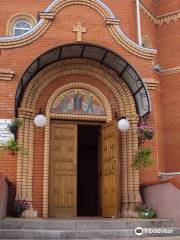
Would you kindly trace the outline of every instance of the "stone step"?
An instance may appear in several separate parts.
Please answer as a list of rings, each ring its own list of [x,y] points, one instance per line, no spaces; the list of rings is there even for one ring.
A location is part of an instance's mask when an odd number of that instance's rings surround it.
[[[103,229],[95,230],[64,230],[60,230],[34,229],[1,229],[0,234],[0,239],[49,239],[47,240],[54,239],[75,239],[73,240],[80,239],[106,239],[110,240],[111,239],[113,240],[121,238],[138,238],[135,234],[134,229],[107,230]],[[163,233],[149,233],[143,234],[142,238],[143,237],[161,237],[166,236],[164,237],[175,236],[180,236],[180,229],[176,228],[174,228],[172,233],[171,234]]]
[[[118,239],[116,238],[117,239],[114,238],[110,240],[180,240],[180,237],[179,236],[175,236],[173,237],[153,237],[137,238],[119,238]],[[108,240],[106,239],[100,239],[95,238],[92,240]],[[32,239],[20,239],[23,240],[34,240]],[[88,240],[86,239],[75,239],[78,240]],[[9,240],[7,239],[0,239],[3,240]],[[12,239],[15,240],[20,240],[18,239]],[[75,240],[73,239],[67,239],[70,240]]]
[[[87,229],[85,230],[108,229],[134,229],[138,227],[146,228],[150,227],[153,228],[170,227],[174,227],[175,225],[174,221],[166,219],[154,219],[150,220],[132,219],[104,219],[100,218],[102,219],[87,219],[77,220],[68,219],[70,220],[62,219],[58,220],[52,219],[44,220],[40,219],[36,220],[28,219],[7,219],[0,221],[0,229],[43,229],[52,230],[50,229],[59,230],[82,230]]]
[[[180,236],[175,236],[171,237],[150,237],[144,239],[146,240],[180,240]],[[118,240],[120,240],[119,238]],[[132,240],[131,238],[130,240]]]
[[[159,240],[155,237],[156,238],[126,238],[122,237],[124,238],[117,238],[119,239],[115,238],[109,240]],[[160,238],[160,240],[165,240],[163,239],[168,240],[179,240],[179,238],[174,237],[174,238],[172,237],[167,239],[165,238]],[[106,240],[108,239],[104,239],[100,238],[102,239],[98,238],[99,239],[95,238],[92,240]],[[34,240],[32,239],[20,239],[23,240]],[[86,239],[74,239],[77,240],[88,240]],[[9,240],[7,239],[3,239],[5,238],[1,239],[2,240]],[[18,239],[12,239],[15,240],[20,240]],[[67,239],[70,240],[75,240],[73,239]]]
[[[152,237],[138,238],[140,237],[136,238],[119,238],[118,239],[116,238],[117,239],[114,238],[110,240],[180,240],[180,237],[179,236],[175,236],[167,237],[163,236],[165,237]],[[106,239],[94,238],[93,240],[108,240]],[[23,240],[32,240],[34,239],[29,239],[30,238],[26,239],[20,239]],[[78,240],[88,240],[86,239],[75,239]],[[9,240],[7,239],[3,239],[5,238],[1,239],[2,240]],[[12,239],[15,240],[20,240],[18,239]],[[73,239],[68,239],[71,240],[75,240]]]
[[[146,240],[158,240],[158,239],[162,240],[166,239],[164,240],[173,240],[171,239],[175,240],[179,240],[179,238],[177,239],[176,237],[172,237],[165,239],[167,238],[155,238],[157,237],[153,238],[126,238],[122,237],[124,238],[117,238],[119,239],[115,238],[109,240],[140,240],[138,239],[143,240],[143,239]],[[99,238],[95,238],[92,240],[106,240],[108,239]],[[27,238],[29,239],[20,239],[23,240],[34,240],[31,238],[32,239]],[[88,240],[86,239],[75,239],[78,240]],[[8,240],[6,237],[6,239],[4,238],[0,240]],[[17,239],[12,239],[15,240],[20,240],[16,238]],[[67,239],[70,240],[75,240],[73,239]]]

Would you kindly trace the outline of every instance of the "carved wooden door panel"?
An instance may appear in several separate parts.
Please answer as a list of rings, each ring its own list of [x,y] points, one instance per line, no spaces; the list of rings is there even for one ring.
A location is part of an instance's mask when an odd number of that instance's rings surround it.
[[[76,216],[77,212],[77,202],[76,204],[77,198],[77,125],[71,124],[61,124],[52,122],[51,127],[50,152],[50,172],[49,195],[49,217],[71,217]]]
[[[102,133],[101,137],[102,145],[102,216],[105,217],[117,217],[118,215],[118,205],[119,207],[118,200],[118,134],[117,121],[113,121],[111,122],[106,124],[102,126]]]

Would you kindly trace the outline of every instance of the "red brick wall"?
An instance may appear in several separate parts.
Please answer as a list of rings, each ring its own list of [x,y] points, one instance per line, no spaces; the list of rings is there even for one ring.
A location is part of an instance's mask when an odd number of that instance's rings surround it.
[[[130,0],[122,1],[124,0],[119,1],[106,0],[102,1],[107,4],[114,14],[120,21],[120,25],[123,31],[128,37],[134,41],[137,41],[136,24],[136,17],[135,4]]]
[[[180,134],[179,123],[179,113],[180,97],[178,93],[179,85],[179,74],[161,77],[152,70],[153,61],[145,60],[134,55],[118,44],[104,24],[104,19],[96,11],[89,7],[80,5],[74,5],[65,8],[57,14],[51,25],[45,34],[31,44],[22,47],[10,49],[2,49],[0,53],[0,68],[11,69],[15,71],[15,76],[12,81],[0,81],[0,115],[3,118],[14,118],[14,101],[16,89],[23,73],[30,64],[39,56],[46,51],[57,46],[72,42],[76,42],[76,34],[71,30],[80,20],[87,29],[87,33],[83,34],[83,41],[100,45],[111,49],[118,53],[128,61],[140,74],[144,78],[160,79],[160,86],[157,92],[150,91],[152,103],[152,113],[151,118],[152,126],[157,127],[155,138],[148,144],[153,147],[153,152],[156,162],[151,168],[142,170],[140,179],[142,183],[157,179],[158,171],[180,171],[179,156],[179,138]],[[155,62],[159,61],[160,65],[165,68],[169,68],[179,66],[179,38],[180,34],[179,25],[179,21],[157,26],[141,11],[142,35],[148,35],[153,47],[158,49],[158,55]],[[12,1],[1,0],[0,13],[0,36],[5,35],[6,25],[9,18],[15,13],[26,12],[36,16],[39,11],[43,11],[48,5],[52,1],[48,0],[35,2],[22,0]],[[103,0],[111,9],[115,16],[120,19],[120,25],[124,33],[131,39],[136,41],[137,37],[136,26],[136,15],[135,4],[132,0],[120,1]],[[33,201],[37,209],[41,212],[42,188],[43,166],[43,148],[39,146],[43,145],[43,130],[36,130],[35,135],[35,156],[33,178],[33,183],[35,187],[33,189]],[[144,0],[151,10],[156,12],[159,15],[177,10],[180,6],[179,0],[168,0],[152,1]],[[15,186],[16,183],[16,161],[13,156],[6,155],[6,160],[0,161],[0,171],[6,174]],[[43,92],[39,102],[37,109],[41,106],[43,108],[53,90],[53,84],[51,91]]]
[[[147,17],[147,14],[146,16],[142,10],[141,13],[141,28],[142,36],[147,36],[152,45],[152,48],[157,49],[157,28],[155,24],[150,20],[151,19]]]
[[[152,158],[154,162],[152,166],[145,168],[140,169],[140,184],[142,184],[153,181],[157,180],[158,176],[158,172],[164,170],[164,164],[163,151],[162,151],[164,146],[162,141],[161,130],[161,119],[159,118],[159,114],[161,110],[159,104],[158,106],[158,101],[159,93],[154,92],[154,90],[150,90],[152,91],[149,91],[150,95],[152,111],[150,117],[149,122],[149,126],[151,126],[155,129],[155,133],[153,139],[151,140],[147,140],[144,145],[144,147],[150,147],[152,150]]]
[[[143,0],[143,2],[153,14],[155,14],[156,4],[156,0]]]
[[[158,38],[158,50],[159,62],[161,66],[165,69],[179,66],[180,65],[179,62],[180,56],[179,51],[180,53],[180,48],[179,41],[180,43],[180,38],[179,21],[175,22],[172,22],[168,24],[163,24],[163,25],[158,27],[158,32],[157,36]]]
[[[36,17],[38,16],[38,12],[42,12],[52,1],[50,0],[36,1],[36,2],[28,0],[15,0],[17,1],[9,0],[1,0],[0,15],[0,23],[1,21],[0,28],[0,36],[5,36],[6,34],[6,25],[11,16],[18,13],[28,13]]]
[[[164,152],[164,159],[166,168],[165,171],[168,172],[175,172],[180,171],[179,153],[180,133],[179,121],[180,113],[179,115],[180,98],[179,91],[180,85],[179,83],[180,73],[165,76],[160,77],[161,84],[161,105],[162,113],[161,115],[163,127],[162,132],[163,130]],[[180,67],[180,44],[179,46],[180,38],[179,21],[175,21],[168,24],[163,24],[162,26],[158,26],[157,34],[158,38],[159,63],[163,69],[167,69],[176,67]],[[176,1],[167,1],[161,0],[159,7],[159,14],[164,14],[168,12],[172,12],[178,10],[180,7],[180,2],[175,0]]]
[[[180,9],[180,4],[179,0],[158,0],[156,1],[157,3],[156,2],[157,8],[157,13],[158,17],[159,15],[163,15],[171,12],[174,12]]]
[[[44,113],[45,111],[45,107],[47,103],[48,100],[55,90],[68,83],[72,83],[79,82],[86,83],[94,86],[97,88],[101,89],[104,95],[108,98],[111,103],[111,107],[113,112],[113,117],[115,114],[115,112],[117,108],[117,103],[110,89],[109,89],[102,83],[98,80],[88,76],[78,75],[68,75],[70,76],[65,76],[58,79],[54,81],[44,88],[44,89],[38,101],[37,106],[37,110],[41,107]],[[39,215],[41,216],[42,212],[42,202],[43,190],[42,186],[43,180],[43,171],[44,147],[43,149],[44,143],[44,129],[40,129],[36,128],[35,130],[34,151],[33,172],[33,208],[37,210],[38,210]]]
[[[17,155],[13,155],[13,154],[7,152],[3,152],[2,148],[0,151],[0,173],[7,178],[8,182],[9,182],[8,187],[9,185],[8,194],[8,214],[12,214],[12,204],[13,204],[16,192],[16,173]]]
[[[174,75],[165,76],[161,78],[162,86],[162,110],[163,108],[162,115],[163,128],[164,142],[164,156],[166,167],[166,171],[169,172],[180,171],[180,150],[179,152],[180,144],[180,96],[179,92],[180,86],[180,74],[172,74]]]
[[[38,12],[42,12],[52,1],[53,0],[38,1],[35,3],[32,1],[20,0],[16,1],[10,0],[8,1],[8,5],[6,0],[1,0],[0,17],[0,36],[5,36],[6,32],[6,26],[7,22],[11,16],[17,13],[29,13],[36,17],[38,16]],[[136,22],[134,21],[136,16],[135,13],[134,8],[135,4],[130,0],[122,1],[118,1],[104,0],[104,3],[108,5],[108,6],[112,11],[116,17],[120,19],[121,21],[122,30],[132,39],[135,40],[136,38],[136,32],[135,28]],[[69,22],[70,18],[64,18],[69,20],[65,22]],[[72,12],[70,12],[70,16],[72,17]],[[126,11],[128,8],[128,12]]]

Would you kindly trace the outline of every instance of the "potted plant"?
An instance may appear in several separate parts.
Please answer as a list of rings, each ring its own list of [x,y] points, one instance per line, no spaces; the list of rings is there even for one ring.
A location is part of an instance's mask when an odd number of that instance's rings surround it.
[[[153,208],[149,208],[144,205],[139,205],[141,206],[136,207],[136,211],[137,211],[140,218],[149,219],[154,218],[156,217],[155,210],[154,212]]]
[[[10,124],[8,126],[9,131],[14,134],[15,139],[17,139],[17,133],[18,129],[22,126],[22,120],[21,120],[17,118],[13,120],[12,120]]]
[[[18,152],[22,152],[23,150],[22,146],[19,145],[15,139],[11,138],[10,138],[4,146],[5,150],[7,150],[11,152],[13,154],[17,154]]]
[[[21,217],[23,211],[27,210],[27,208],[28,210],[30,206],[28,202],[24,199],[16,199],[14,203],[14,213],[15,217]]]
[[[134,158],[133,165],[133,166],[135,169],[139,169],[141,167],[147,167],[152,165],[154,161],[151,157],[152,151],[150,148],[147,147],[143,148],[145,147],[140,147],[137,152]]]
[[[149,125],[140,125],[138,128],[138,132],[139,138],[142,140],[147,140],[145,139],[150,140],[153,138],[154,132],[153,128],[148,126]]]

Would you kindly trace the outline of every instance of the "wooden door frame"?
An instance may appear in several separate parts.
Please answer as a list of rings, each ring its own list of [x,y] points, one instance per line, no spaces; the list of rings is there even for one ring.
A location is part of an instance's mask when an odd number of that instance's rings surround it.
[[[75,183],[75,189],[74,187],[75,194],[73,198],[73,201],[75,205],[75,208],[71,208],[73,209],[72,217],[78,216],[77,215],[77,126],[76,124],[68,123],[69,124],[62,123],[63,130],[64,128],[63,124],[64,125],[68,126],[68,128],[69,128],[73,127],[74,133],[75,133],[73,142],[75,143],[74,145],[74,149],[76,149],[74,154],[73,155],[73,161],[71,162],[67,162],[72,165],[73,165],[73,169],[75,168],[76,169],[71,171],[75,171],[75,180],[73,180],[74,185]],[[49,186],[53,186],[55,185],[51,185],[52,175],[51,177],[52,172],[50,168],[54,165],[51,165],[51,157],[52,149],[50,145],[49,167]],[[48,215],[50,215],[50,203],[52,195],[50,190],[48,193]],[[60,126],[59,122],[54,122],[54,120],[52,125],[52,121],[51,123],[50,132],[50,140],[52,136],[53,125],[55,126]],[[60,216],[58,217],[62,217],[64,216]],[[66,211],[67,213],[67,208]],[[49,216],[52,217],[54,216]],[[68,176],[67,174],[66,176]],[[52,144],[52,141],[51,142]],[[67,195],[67,192],[66,193]],[[69,209],[70,211],[70,208]]]
[[[116,216],[111,216],[114,217],[119,217],[120,215],[120,191],[121,193],[120,184],[120,176],[121,172],[120,163],[120,152],[119,139],[120,137],[118,128],[117,124],[117,120],[113,120],[110,122],[108,122],[103,125],[105,126],[102,126],[101,131],[105,128],[109,126],[113,125],[114,128],[115,126],[115,142],[117,143],[115,155],[117,157],[116,161],[116,180],[117,192],[116,196],[117,206],[116,205],[117,209]],[[103,172],[102,168],[103,166],[103,158],[101,158],[101,171]],[[102,183],[101,193],[103,189],[103,180]],[[103,211],[103,204],[102,206],[102,213]],[[102,144],[102,138],[101,140],[101,146]],[[101,178],[103,179],[103,174]],[[100,194],[103,195],[103,193]],[[102,157],[102,154],[101,155]],[[101,202],[102,204],[102,201]]]
[[[97,126],[101,126],[107,122],[103,121],[92,121],[86,120],[88,121],[82,120],[84,121],[76,120],[71,120],[57,119],[51,118],[50,123],[53,121],[54,122],[60,123],[59,122],[63,124],[68,124],[83,125],[91,125],[89,126],[93,125]]]
[[[52,122],[62,124],[73,124],[78,126],[79,125],[85,125],[94,126],[92,125],[98,126],[102,126],[102,125],[107,123],[108,122],[100,121],[88,121],[73,120],[55,119],[51,118],[53,119],[50,119],[50,127]],[[102,168],[101,157],[101,153],[99,157],[98,155],[98,163],[100,167],[99,170],[98,182],[99,198],[99,216],[102,216],[102,182]],[[119,168],[118,171],[117,176],[118,186],[118,190],[117,199],[119,205],[119,182],[120,176],[119,178],[120,170]],[[118,217],[120,216],[120,212],[118,207]],[[49,207],[49,199],[48,201],[48,209]],[[99,148],[101,152],[101,145]],[[120,165],[118,162],[118,169]],[[76,204],[77,206],[77,201]],[[119,162],[119,159],[118,160]],[[50,165],[49,166],[50,168]],[[77,199],[77,196],[76,197]]]

